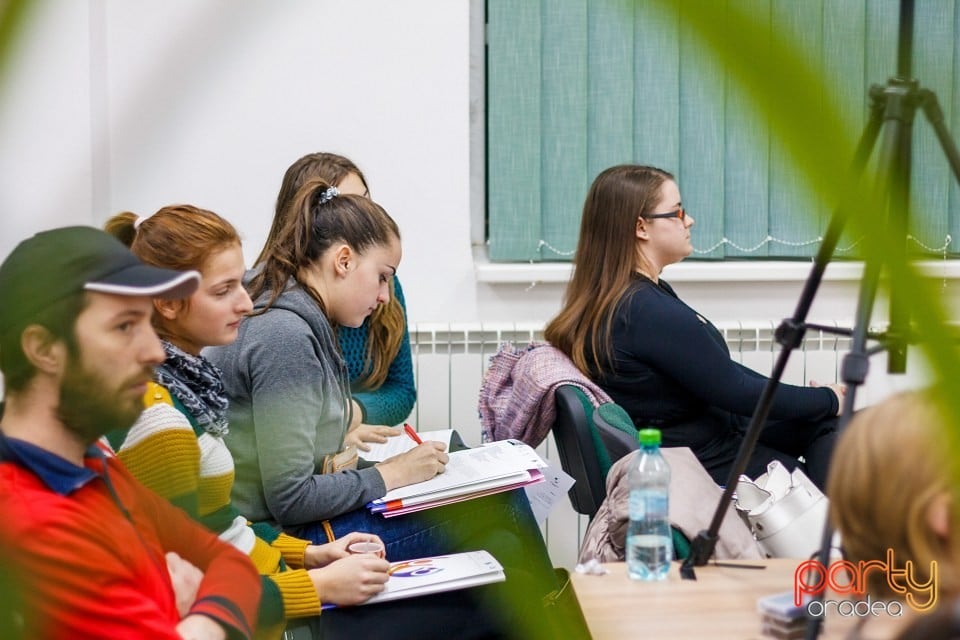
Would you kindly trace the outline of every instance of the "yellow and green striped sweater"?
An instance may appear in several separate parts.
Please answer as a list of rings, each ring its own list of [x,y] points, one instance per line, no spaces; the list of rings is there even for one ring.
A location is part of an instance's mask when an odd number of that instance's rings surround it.
[[[127,468],[145,485],[183,509],[249,556],[264,578],[259,627],[270,627],[269,635],[280,634],[285,620],[320,615],[321,603],[304,565],[304,554],[309,542],[281,533],[266,525],[251,525],[232,505],[230,495],[234,479],[234,465],[232,456],[221,438],[208,433],[198,426],[186,410],[160,385],[151,383],[145,395],[145,410],[131,429],[123,434],[110,434],[110,443]]]

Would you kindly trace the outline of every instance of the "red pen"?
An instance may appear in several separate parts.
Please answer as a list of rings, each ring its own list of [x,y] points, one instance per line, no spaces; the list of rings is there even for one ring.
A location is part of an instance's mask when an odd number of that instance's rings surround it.
[[[422,441],[417,433],[409,424],[405,423],[403,427],[408,436],[415,442],[418,444],[422,444]]]

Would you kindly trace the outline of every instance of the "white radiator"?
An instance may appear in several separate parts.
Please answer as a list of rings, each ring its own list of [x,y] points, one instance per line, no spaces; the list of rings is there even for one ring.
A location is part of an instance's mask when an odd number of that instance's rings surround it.
[[[410,326],[410,337],[418,395],[418,399],[410,419],[420,431],[454,427],[471,447],[480,443],[480,423],[478,411],[478,395],[483,375],[491,357],[505,341],[521,346],[533,340],[543,340],[541,324],[506,323],[460,324],[419,323]],[[808,331],[803,346],[792,353],[782,381],[802,385],[813,379],[821,383],[831,383],[837,381],[843,356],[850,348],[850,339],[819,331]],[[719,325],[734,358],[764,375],[769,375],[781,347],[773,340],[776,323],[755,322]],[[588,523],[586,518],[575,513],[567,500],[555,509],[544,528],[544,533],[554,565],[570,568],[575,564],[580,541]],[[925,376],[912,349],[906,376],[886,376],[885,355],[871,357],[871,373],[857,395],[857,407],[874,403],[894,390],[915,385]],[[541,456],[559,466],[551,435],[538,449]]]

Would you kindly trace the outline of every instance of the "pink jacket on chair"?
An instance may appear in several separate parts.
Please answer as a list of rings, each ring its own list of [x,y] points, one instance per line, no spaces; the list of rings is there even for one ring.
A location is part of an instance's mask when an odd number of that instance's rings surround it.
[[[508,343],[501,346],[499,351],[491,357],[491,362],[480,389],[479,408],[482,425],[482,437],[484,442],[514,438],[536,447],[545,439],[556,419],[554,392],[558,386],[568,384],[579,387],[596,407],[613,401],[606,393],[584,375],[565,354],[546,342],[533,342],[520,349]]]

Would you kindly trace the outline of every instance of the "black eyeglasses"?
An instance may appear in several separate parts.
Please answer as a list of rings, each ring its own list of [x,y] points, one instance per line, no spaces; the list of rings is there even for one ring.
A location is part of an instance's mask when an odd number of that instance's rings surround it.
[[[647,219],[670,218],[678,218],[681,222],[685,219],[686,215],[685,209],[681,207],[677,210],[665,213],[652,214],[642,215],[638,217]]]

